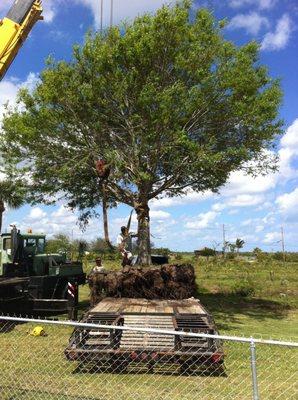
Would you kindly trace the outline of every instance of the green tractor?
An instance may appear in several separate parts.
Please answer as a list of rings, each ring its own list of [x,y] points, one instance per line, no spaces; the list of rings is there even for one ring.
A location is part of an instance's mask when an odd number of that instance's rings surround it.
[[[49,254],[45,252],[46,239],[45,235],[35,234],[31,232],[23,234],[14,227],[10,233],[5,233],[1,235],[0,246],[1,255],[0,268],[0,311],[33,312],[59,313],[67,310],[67,303],[68,283],[71,282],[77,286],[85,283],[86,277],[82,267],[82,263],[78,261],[68,261],[65,254]]]

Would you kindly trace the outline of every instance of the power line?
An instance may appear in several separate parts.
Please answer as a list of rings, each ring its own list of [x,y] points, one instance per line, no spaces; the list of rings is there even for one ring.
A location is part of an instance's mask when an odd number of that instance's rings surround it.
[[[282,225],[281,227],[281,242],[282,248],[283,258],[284,263],[285,261],[285,249],[284,234],[284,230]]]
[[[222,225],[222,230],[223,246],[223,253],[225,256],[226,241],[225,232],[226,234],[225,228],[225,224]]]

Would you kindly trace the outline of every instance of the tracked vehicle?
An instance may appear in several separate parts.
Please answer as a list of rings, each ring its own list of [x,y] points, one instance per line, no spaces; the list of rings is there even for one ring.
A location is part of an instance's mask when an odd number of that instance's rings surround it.
[[[33,312],[56,313],[67,311],[67,289],[69,280],[79,285],[85,283],[85,275],[83,271],[81,262],[68,261],[65,254],[50,254],[46,253],[45,248],[46,240],[45,235],[35,234],[31,232],[23,234],[14,227],[10,233],[5,233],[1,235],[0,240],[1,262],[0,260],[0,312],[6,312],[29,313]]]

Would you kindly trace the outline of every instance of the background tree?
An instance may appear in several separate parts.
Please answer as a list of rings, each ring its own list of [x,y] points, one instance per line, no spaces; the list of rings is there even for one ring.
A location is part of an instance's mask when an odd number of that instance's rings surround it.
[[[57,233],[59,234],[54,235],[52,239],[48,239],[46,243],[46,252],[49,253],[57,253],[61,252],[63,253],[67,253],[67,255],[70,255],[72,248],[72,243],[70,238],[68,235],[61,233]]]
[[[209,257],[213,257],[216,256],[216,250],[215,250],[211,248],[205,247],[204,248],[199,250],[195,250],[195,252],[194,252],[196,257],[206,257],[208,261],[209,259]]]
[[[242,247],[243,249],[243,247],[245,243],[245,241],[239,238],[237,238],[235,242],[235,246],[237,250],[238,255],[240,250]]]
[[[6,207],[14,209],[21,207],[24,204],[26,191],[21,181],[17,180],[13,182],[9,177],[1,181],[0,182],[0,233],[2,232],[3,218],[3,214],[6,209]]]
[[[150,263],[150,242],[149,201],[162,195],[174,196],[185,194],[190,187],[196,191],[217,190],[228,180],[231,171],[243,169],[249,173],[266,172],[275,165],[266,150],[271,147],[280,131],[281,123],[276,120],[281,97],[279,82],[270,78],[265,67],[261,66],[258,60],[259,45],[253,41],[239,48],[222,36],[223,21],[216,21],[207,9],[200,9],[194,18],[189,18],[191,3],[184,2],[174,7],[162,7],[154,16],[145,15],[136,19],[130,26],[112,28],[103,35],[97,33],[88,35],[83,46],[75,46],[72,62],[52,62],[41,75],[41,80],[32,94],[25,90],[19,92],[24,109],[8,114],[4,121],[4,151],[6,158],[18,164],[21,173],[28,173],[34,185],[34,195],[41,199],[47,193],[67,192],[76,206],[93,206],[101,196],[102,186],[95,168],[97,160],[103,160],[110,170],[105,186],[106,194],[115,201],[129,205],[136,210],[138,223],[138,263],[144,265]]]
[[[71,246],[72,258],[73,260],[76,256],[78,260],[82,260],[85,254],[89,250],[90,246],[89,242],[83,239],[75,239],[71,241]]]
[[[232,254],[235,253],[236,245],[235,243],[228,242],[228,246],[230,250],[230,251]]]
[[[222,253],[224,258],[225,257],[225,253],[226,253],[230,245],[230,242],[228,241],[224,241],[222,248]]]
[[[90,243],[90,248],[91,252],[98,253],[105,253],[111,250],[104,239],[99,237],[100,238],[98,238],[94,240]]]

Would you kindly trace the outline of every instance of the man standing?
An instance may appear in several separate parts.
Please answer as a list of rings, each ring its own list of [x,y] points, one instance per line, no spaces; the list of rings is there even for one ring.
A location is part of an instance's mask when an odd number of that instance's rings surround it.
[[[99,256],[95,261],[96,265],[94,267],[93,266],[92,273],[105,272],[105,269],[103,265],[102,264],[102,260]]]
[[[122,266],[131,265],[133,255],[132,254],[132,239],[133,237],[137,237],[137,235],[129,232],[128,228],[124,226],[121,227],[121,232],[117,237],[117,246],[123,258],[122,262]]]

